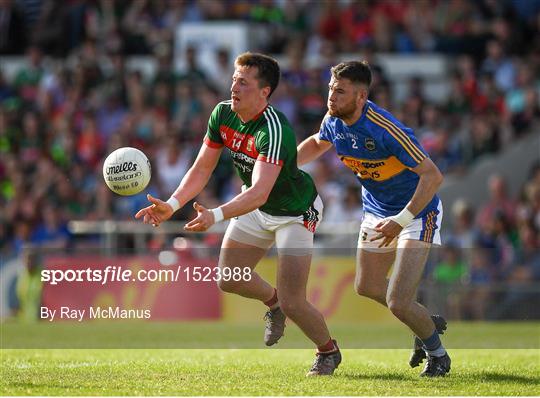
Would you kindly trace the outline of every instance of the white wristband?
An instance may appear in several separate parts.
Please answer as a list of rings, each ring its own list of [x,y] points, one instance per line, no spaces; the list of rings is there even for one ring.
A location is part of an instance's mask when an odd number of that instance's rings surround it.
[[[394,216],[389,217],[389,218],[397,223],[403,228],[404,228],[409,224],[411,223],[415,216],[406,208],[404,208],[401,212]]]
[[[167,203],[172,207],[173,211],[173,213],[177,211],[180,207],[180,204],[178,200],[173,196],[172,196],[165,202]]]
[[[222,209],[219,207],[217,208],[210,209],[214,216],[214,223],[216,223],[220,222],[224,220],[224,217]]]

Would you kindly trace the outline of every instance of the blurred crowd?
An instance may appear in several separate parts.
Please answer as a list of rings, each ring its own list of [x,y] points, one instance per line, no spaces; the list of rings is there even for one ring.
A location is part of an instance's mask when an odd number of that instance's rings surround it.
[[[539,0],[434,0],[428,1],[394,0],[383,1],[369,0],[111,0],[1,0],[0,5],[0,53],[7,54],[23,53],[26,46],[33,43],[43,48],[48,54],[65,57],[88,40],[96,41],[104,51],[128,54],[153,54],[165,45],[172,45],[175,26],[180,23],[193,23],[206,21],[237,20],[262,24],[268,27],[267,39],[261,51],[272,53],[284,53],[292,40],[301,40],[314,52],[327,41],[338,52],[354,52],[366,45],[372,45],[377,51],[403,53],[426,52],[439,52],[457,54],[468,53],[481,60],[486,42],[496,37],[511,54],[523,55],[538,44],[538,13],[540,6]]]
[[[483,319],[487,317],[494,319],[506,319],[510,318],[523,319],[524,314],[540,318],[540,296],[536,290],[530,288],[531,283],[540,281],[540,159],[528,172],[527,180],[517,197],[510,195],[507,189],[507,183],[502,176],[495,174],[491,176],[487,183],[490,196],[489,200],[476,210],[464,200],[457,200],[449,211],[454,222],[452,230],[443,235],[443,248],[435,252],[436,259],[432,262],[433,268],[428,270],[429,278],[445,293],[438,296],[444,300],[440,305],[454,318]],[[502,282],[511,282],[512,288],[508,291]],[[465,290],[459,288],[464,285],[473,287]]]
[[[0,54],[23,55],[26,63],[11,79],[0,73],[0,250],[17,254],[26,243],[64,248],[74,240],[67,228],[67,220],[128,220],[147,202],[144,194],[121,198],[111,193],[102,181],[101,162],[109,152],[124,145],[142,149],[152,161],[153,177],[148,192],[163,199],[168,197],[193,161],[205,133],[207,118],[217,102],[228,97],[235,54],[225,47],[216,51],[217,72],[206,71],[200,64],[196,47],[188,47],[183,55],[186,67],[178,72],[173,69],[174,31],[178,23],[223,20],[242,20],[267,26],[267,38],[258,50],[283,56],[282,82],[271,98],[272,104],[285,113],[295,128],[299,141],[317,131],[325,110],[330,66],[340,61],[341,54],[348,53],[369,61],[375,74],[370,97],[413,129],[426,150],[445,175],[464,173],[481,156],[497,152],[513,140],[530,133],[540,120],[540,0],[363,1],[275,0],[169,0],[93,0],[0,0]],[[540,280],[538,261],[532,254],[540,242],[540,172],[537,166],[519,198],[505,196],[504,181],[495,176],[490,182],[492,200],[476,211],[463,202],[454,205],[455,230],[443,259],[434,269],[433,278],[444,284],[466,279],[479,285],[506,280]],[[423,76],[410,78],[405,99],[396,103],[392,81],[375,56],[382,51],[401,54],[436,53],[450,56],[450,95],[439,104],[427,99]],[[325,221],[337,222],[360,218],[362,209],[359,184],[335,156],[329,154],[309,167],[326,205]],[[211,207],[231,198],[240,188],[226,153],[199,201]],[[152,79],[125,66],[129,55],[153,55],[158,69]],[[174,217],[183,221],[193,215],[188,205]],[[474,248],[466,260],[451,247]],[[306,59],[314,54],[319,61],[317,66],[308,65]],[[470,313],[479,314],[486,309],[469,307]]]

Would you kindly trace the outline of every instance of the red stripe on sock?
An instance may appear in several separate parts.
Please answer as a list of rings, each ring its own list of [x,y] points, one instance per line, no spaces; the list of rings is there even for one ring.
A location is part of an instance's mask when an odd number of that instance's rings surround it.
[[[332,352],[337,350],[337,348],[334,343],[332,339],[330,339],[326,344],[317,347],[319,353],[323,353]]]
[[[264,302],[265,305],[269,307],[271,307],[278,302],[277,289],[274,288],[274,294],[270,300]]]

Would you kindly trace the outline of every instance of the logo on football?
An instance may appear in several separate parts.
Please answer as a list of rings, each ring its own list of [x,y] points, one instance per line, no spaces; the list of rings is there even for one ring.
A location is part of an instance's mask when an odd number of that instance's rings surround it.
[[[147,187],[151,177],[151,168],[149,160],[143,152],[135,148],[129,147],[123,147],[112,152],[105,160],[103,166],[103,175],[106,185],[114,192],[120,195],[126,196],[138,194]]]

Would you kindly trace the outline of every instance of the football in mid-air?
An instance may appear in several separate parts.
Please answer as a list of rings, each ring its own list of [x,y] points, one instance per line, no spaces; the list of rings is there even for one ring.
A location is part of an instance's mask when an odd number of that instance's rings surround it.
[[[140,192],[146,188],[151,178],[151,168],[149,160],[143,152],[135,148],[129,147],[122,147],[112,152],[105,160],[103,166],[103,175],[105,182],[110,189],[117,194],[125,196],[134,195]]]

